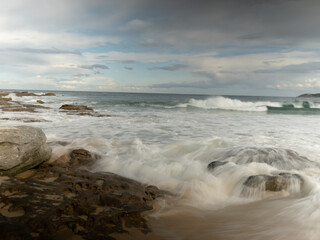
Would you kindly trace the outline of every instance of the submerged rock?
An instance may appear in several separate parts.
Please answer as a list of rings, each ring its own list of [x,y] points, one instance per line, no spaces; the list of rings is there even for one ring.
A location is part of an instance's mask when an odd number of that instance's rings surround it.
[[[84,105],[74,105],[64,104],[66,105],[62,105],[59,109],[67,110],[72,111],[93,111],[93,109]]]
[[[80,167],[89,165],[96,160],[97,156],[83,149],[76,149],[69,154],[66,161],[60,162],[48,162],[41,165],[38,169],[30,170],[15,177],[10,177],[2,181],[0,185],[0,218],[0,226],[7,227],[5,233],[0,234],[1,239],[11,239],[10,236],[15,236],[19,239],[40,239],[113,239],[110,235],[116,233],[127,233],[128,228],[137,229],[144,233],[150,232],[146,220],[141,216],[141,212],[151,210],[153,200],[165,194],[154,186],[147,186],[133,180],[110,173],[91,172]]]
[[[26,170],[30,168],[34,167],[45,161],[49,159],[51,155],[51,149],[46,143],[46,137],[42,130],[38,128],[31,127],[25,126],[18,126],[16,127],[0,127],[0,175],[13,175]]]
[[[303,183],[303,180],[301,176],[297,174],[285,173],[280,173],[276,175],[255,175],[248,177],[246,181],[244,183],[245,186],[252,188],[256,188],[263,187],[265,191],[274,191],[272,192],[281,191],[285,191],[289,190],[290,187],[295,187],[298,183],[299,189]]]
[[[93,108],[85,106],[86,105],[72,105],[67,104],[63,105],[59,108],[61,112],[65,112],[70,115],[84,115],[98,117],[109,117],[109,115],[102,115],[94,111]]]
[[[221,166],[225,165],[226,164],[228,163],[225,161],[214,161],[207,165],[208,170],[213,170],[218,167]]]
[[[13,92],[17,95],[16,96],[20,97],[29,96],[41,96],[39,97],[44,96],[57,96],[53,93],[38,94],[27,92]]]
[[[46,93],[42,95],[39,96],[56,96],[56,94],[54,93]]]
[[[218,157],[214,160],[221,162],[227,161],[232,162],[239,165],[245,165],[251,163],[264,163],[282,170],[289,170],[296,169],[298,170],[306,168],[315,167],[320,167],[319,163],[312,161],[296,152],[292,150],[288,149],[279,148],[257,147],[236,147],[232,148],[225,149],[219,153]]]

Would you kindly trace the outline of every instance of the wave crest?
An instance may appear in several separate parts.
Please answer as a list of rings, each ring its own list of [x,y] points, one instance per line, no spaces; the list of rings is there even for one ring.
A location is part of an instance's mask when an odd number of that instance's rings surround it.
[[[263,101],[255,102],[247,102],[236,99],[233,99],[225,97],[219,96],[220,97],[207,98],[209,99],[202,100],[192,99],[187,103],[183,104],[179,104],[178,107],[193,107],[205,109],[216,109],[223,110],[244,111],[253,111],[258,112],[258,111],[262,112],[267,111],[267,105],[276,106],[281,106],[281,104],[280,103],[270,102],[261,102]]]

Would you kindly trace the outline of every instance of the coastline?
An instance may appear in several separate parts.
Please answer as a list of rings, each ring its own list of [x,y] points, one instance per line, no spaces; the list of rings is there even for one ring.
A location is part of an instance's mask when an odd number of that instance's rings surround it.
[[[2,176],[0,184],[0,227],[8,229],[0,234],[1,239],[101,239],[129,239],[133,237],[140,239],[154,239],[154,234],[152,234],[147,222],[141,213],[153,209],[153,204],[156,199],[163,197],[165,193],[154,186],[148,186],[127,178],[111,173],[91,172],[90,168],[99,157],[83,149],[75,149],[67,155],[62,155],[56,160],[51,159],[35,167],[14,176]]]
[[[29,160],[20,160],[24,162],[5,171],[0,169],[0,220],[0,227],[7,230],[0,233],[0,239],[118,239],[156,239],[142,213],[152,210],[154,201],[159,198],[164,197],[166,193],[153,186],[142,184],[134,180],[111,173],[94,171],[93,167],[100,156],[83,149],[70,149],[64,154],[49,151],[50,157],[45,157],[45,161],[32,159],[36,163],[30,163],[20,170],[20,165]],[[52,93],[38,94],[26,92],[15,92],[17,97],[29,96],[38,97],[37,104],[27,104],[11,99],[8,92],[0,92],[0,107],[3,112],[26,112],[36,117],[31,119],[29,114],[27,118],[1,119],[20,121],[27,123],[42,121],[36,118],[37,109],[46,109],[44,101],[39,98],[56,95]],[[102,116],[89,107],[80,105],[61,105],[60,112],[70,115],[74,115],[98,117]],[[15,131],[11,133],[23,138],[23,134],[33,135],[33,133],[22,133],[30,130],[42,131],[36,128],[23,127],[16,133],[15,127],[2,127],[0,131]],[[50,147],[63,146],[64,142],[49,142]],[[2,151],[1,159],[7,158]],[[4,140],[1,146],[6,146],[6,140]]]
[[[48,139],[47,143],[53,150],[50,160],[12,178],[8,177],[10,181],[2,181],[2,192],[10,195],[4,196],[8,204],[0,207],[5,215],[1,220],[12,233],[22,231],[26,234],[30,233],[26,224],[41,228],[33,231],[30,239],[41,239],[39,234],[46,236],[54,232],[52,239],[92,239],[89,235],[95,234],[102,239],[213,239],[234,240],[235,235],[247,240],[264,239],[286,239],[285,229],[292,229],[291,240],[310,239],[314,236],[320,236],[319,228],[308,212],[313,211],[318,220],[313,199],[317,198],[318,149],[316,145],[310,149],[310,142],[316,143],[319,134],[311,127],[318,123],[316,116],[282,114],[274,115],[262,110],[262,105],[277,105],[296,100],[289,98],[277,98],[263,99],[252,97],[237,99],[219,97],[196,99],[192,96],[177,99],[157,95],[139,96],[106,94],[88,95],[71,94],[52,96],[25,96],[21,98],[10,92],[12,112],[2,111],[2,127],[11,128],[18,125],[43,129]],[[31,220],[21,216],[36,212],[37,205],[46,206],[46,216],[39,214],[41,221]],[[43,106],[29,112],[25,105]],[[173,193],[173,196],[148,185],[149,184]],[[93,160],[81,161],[91,154]],[[46,189],[47,194],[41,193],[38,189]],[[36,201],[31,207],[25,203]],[[8,217],[20,219],[20,223]],[[55,220],[46,223],[46,218]],[[17,207],[10,206],[12,200]],[[39,199],[45,199],[41,205]]]

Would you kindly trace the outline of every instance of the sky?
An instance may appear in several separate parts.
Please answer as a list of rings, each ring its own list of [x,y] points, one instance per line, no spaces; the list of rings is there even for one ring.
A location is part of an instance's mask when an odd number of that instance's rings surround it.
[[[173,93],[229,95],[295,96],[303,93],[313,93],[320,92],[320,0],[226,0],[222,1],[210,0],[57,0],[11,0],[1,2],[0,15],[0,89],[88,91]]]

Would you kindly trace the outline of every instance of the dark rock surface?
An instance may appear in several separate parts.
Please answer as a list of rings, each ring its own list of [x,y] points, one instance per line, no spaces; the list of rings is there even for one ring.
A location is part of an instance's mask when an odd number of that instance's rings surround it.
[[[258,147],[234,147],[230,148],[227,148],[220,152],[219,157],[213,160],[223,162],[232,162],[238,165],[244,165],[255,162],[258,163],[264,163],[282,170],[291,170],[293,169],[300,170],[305,168],[320,167],[319,163],[308,159],[307,157],[301,155],[297,152],[289,149],[280,148]]]
[[[213,170],[218,167],[221,166],[225,165],[226,163],[227,165],[227,161],[214,161],[207,165],[208,170]]]
[[[93,111],[93,109],[84,105],[74,105],[64,104],[66,105],[62,105],[60,108],[60,109],[72,111]]]
[[[110,173],[94,173],[87,170],[99,157],[83,149],[76,149],[68,155],[62,156],[56,161],[49,161],[38,168],[29,170],[14,177],[4,177],[0,182],[0,228],[6,231],[0,231],[0,239],[98,239],[114,239],[109,235],[117,233],[127,233],[127,228],[133,228],[147,234],[150,230],[145,219],[141,216],[141,212],[153,209],[152,201],[164,193],[154,186],[147,186],[133,180]]]
[[[4,112],[21,112],[36,113],[40,111],[38,110],[45,109],[49,109],[49,107],[43,106],[45,102],[41,100],[37,100],[37,104],[26,104],[22,102],[12,100],[12,98],[7,97],[9,94],[9,92],[4,92],[0,92],[0,110]],[[60,107],[60,112],[64,112],[69,115],[78,115],[82,116],[83,115],[97,117],[110,117],[110,115],[102,114],[96,112],[90,107],[83,105],[75,105],[65,104]],[[53,93],[38,94],[27,92],[14,92],[18,97],[31,96],[41,97],[46,96],[57,96]],[[26,119],[19,117],[12,118],[0,118],[0,120],[11,120],[27,122],[42,122],[47,120],[35,119]]]
[[[57,96],[53,93],[38,94],[27,92],[13,92],[17,95],[16,96],[20,97],[27,96],[40,96],[38,97],[45,96]]]
[[[85,115],[97,117],[102,117],[107,115],[102,115],[94,111],[93,108],[85,106],[86,105],[76,105],[64,104],[59,108],[61,112],[65,112],[70,115]]]
[[[300,186],[303,184],[303,180],[301,176],[297,174],[285,173],[280,173],[276,175],[255,175],[248,177],[246,181],[245,180],[244,185],[252,188],[256,188],[261,186],[263,185],[266,191],[274,191],[272,192],[280,191],[284,191],[288,190],[289,187],[294,184],[299,184]]]

